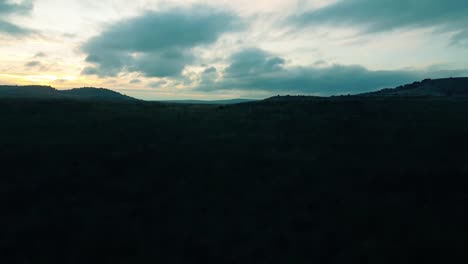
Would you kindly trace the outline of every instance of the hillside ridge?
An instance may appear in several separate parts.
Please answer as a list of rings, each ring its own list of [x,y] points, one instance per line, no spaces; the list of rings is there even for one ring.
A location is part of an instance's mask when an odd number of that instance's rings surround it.
[[[468,97],[468,77],[461,77],[459,78],[428,79],[427,79],[409,84],[399,86],[395,88],[391,88],[383,89],[378,91],[360,94],[358,96],[419,96],[452,97]]]
[[[101,88],[89,87],[75,88],[67,90],[59,90],[51,86],[31,85],[24,86],[12,85],[0,85],[0,97],[7,98],[21,98],[54,99],[65,99],[88,100],[122,101],[137,100],[137,99],[131,97],[109,89]]]

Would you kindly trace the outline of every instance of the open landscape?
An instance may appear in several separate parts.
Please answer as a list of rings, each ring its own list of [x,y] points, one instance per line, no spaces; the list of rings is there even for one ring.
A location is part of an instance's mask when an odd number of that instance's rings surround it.
[[[0,0],[0,264],[363,264],[468,263],[468,0],[169,0]]]
[[[134,100],[121,101],[32,98],[0,98],[0,158],[2,162],[1,193],[3,234],[0,239],[2,263],[362,263],[380,263],[449,262],[465,255],[468,236],[466,205],[468,197],[468,98],[455,96],[381,97],[344,96],[329,98],[303,97],[275,97],[261,101],[230,105],[175,104]]]

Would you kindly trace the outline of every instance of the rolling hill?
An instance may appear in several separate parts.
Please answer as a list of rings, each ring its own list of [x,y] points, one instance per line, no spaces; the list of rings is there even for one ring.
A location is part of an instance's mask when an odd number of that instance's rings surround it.
[[[384,89],[379,91],[368,93],[358,95],[360,96],[414,96],[429,97],[433,96],[442,97],[446,96],[453,97],[468,97],[468,77],[460,78],[430,79],[426,79],[420,82],[415,82],[411,84],[402,85],[393,89]]]
[[[0,85],[0,98],[19,98],[42,99],[63,99],[111,101],[120,101],[139,100],[111,90],[102,88],[85,87],[67,90],[58,90],[49,86],[14,86]],[[399,86],[395,88],[388,88],[373,92],[354,95],[353,97],[468,97],[468,76],[461,78],[427,79],[409,84]],[[170,103],[195,104],[216,104],[221,105],[234,104],[250,102],[254,102],[256,100],[244,99],[234,99],[230,100],[205,101],[197,100],[181,100],[163,101]],[[283,101],[305,101],[319,99],[324,97],[297,95],[299,96],[275,96],[264,100],[271,102]]]
[[[468,77],[461,78],[428,79],[421,81],[399,86],[395,88],[388,88],[377,91],[348,96],[333,96],[330,98],[345,98],[368,97],[468,97]],[[326,98],[324,97],[297,95],[291,95],[281,96],[277,96],[271,97],[264,100],[270,102],[301,102]]]
[[[7,98],[19,98],[42,99],[63,99],[86,100],[113,101],[122,101],[137,100],[137,99],[124,95],[114,91],[102,88],[95,88],[87,87],[68,90],[58,90],[49,86],[8,86],[4,85],[0,87],[0,97]]]

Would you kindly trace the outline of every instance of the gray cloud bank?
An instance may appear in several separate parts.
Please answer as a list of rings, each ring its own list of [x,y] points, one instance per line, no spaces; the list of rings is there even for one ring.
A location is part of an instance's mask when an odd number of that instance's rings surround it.
[[[453,42],[467,41],[468,37],[468,1],[464,0],[381,0],[377,1],[373,0],[342,0],[333,4],[317,10],[302,13],[290,19],[296,26],[311,26],[327,24],[338,26],[357,26],[369,33],[382,32],[399,29],[424,28],[435,27],[447,32],[454,33]]]
[[[21,27],[10,22],[6,20],[9,15],[15,15],[13,14],[22,15],[26,14],[31,11],[33,7],[32,0],[23,1],[22,3],[15,3],[5,0],[0,0],[0,34],[4,34],[18,36],[25,35],[29,34],[33,32],[32,30]]]
[[[148,77],[174,77],[180,75],[186,65],[192,64],[195,59],[192,48],[213,43],[224,33],[237,30],[240,26],[240,22],[236,16],[226,11],[219,11],[206,6],[196,6],[191,8],[182,8],[156,12],[150,12],[138,17],[119,22],[106,29],[102,34],[91,39],[82,46],[82,50],[88,54],[86,61],[95,65],[83,70],[83,74],[95,74],[101,76],[115,76],[122,72],[139,72]]]
[[[230,65],[221,73],[209,68],[202,73],[201,82],[198,89],[203,91],[226,90],[240,90],[263,91],[277,93],[289,93],[326,95],[353,94],[372,91],[382,88],[393,87],[427,78],[452,77],[461,76],[468,73],[468,71],[455,70],[451,71],[425,71],[407,70],[373,71],[357,65],[335,65],[322,67],[310,66],[299,66],[287,67],[284,59],[259,49],[246,49],[232,55]]]
[[[193,51],[198,47],[213,44],[224,34],[242,29],[244,21],[232,13],[215,9],[211,7],[198,5],[187,8],[178,8],[146,13],[136,17],[120,21],[108,27],[99,35],[92,38],[81,46],[81,50],[87,54],[86,61],[92,66],[84,68],[81,74],[105,77],[112,77],[123,73],[136,72],[142,77],[151,77],[166,78],[166,80],[150,83],[149,87],[157,88],[171,84],[167,80],[185,80],[189,85],[192,79],[184,79],[183,72],[186,66],[195,64],[198,55]],[[196,90],[208,92],[230,90],[326,95],[353,94],[372,91],[382,88],[394,87],[403,84],[427,78],[456,77],[468,74],[466,70],[455,70],[437,71],[433,69],[419,70],[371,70],[359,65],[330,65],[322,61],[313,63],[309,66],[290,66],[284,58],[256,48],[248,48],[233,54],[228,60],[226,68],[221,70],[209,65],[199,76]],[[455,0],[438,1],[434,0],[343,0],[314,11],[306,11],[288,20],[298,29],[310,26],[332,25],[357,27],[368,33],[385,32],[399,29],[432,28],[452,33],[452,42],[457,43],[464,43],[468,38],[468,2]],[[142,81],[134,79],[130,84],[137,84]]]

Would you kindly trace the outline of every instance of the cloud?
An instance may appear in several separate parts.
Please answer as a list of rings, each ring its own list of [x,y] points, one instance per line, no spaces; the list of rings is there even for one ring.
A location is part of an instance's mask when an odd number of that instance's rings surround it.
[[[218,70],[214,67],[208,67],[210,68],[206,68],[203,73],[206,74],[216,73],[217,71]]]
[[[84,70],[83,74],[96,74],[102,76],[115,76],[122,72],[139,72],[147,77],[174,77],[180,75],[184,68],[194,62],[193,48],[214,43],[224,33],[240,29],[240,19],[227,11],[219,11],[207,6],[195,6],[190,8],[181,8],[155,12],[149,12],[137,17],[119,22],[109,27],[99,35],[86,42],[81,48],[88,56],[86,61],[95,65],[94,70]]]
[[[162,50],[158,52],[153,52],[145,54],[141,56],[137,56],[133,61],[133,66],[129,67],[129,71],[136,71],[143,72],[145,76],[152,77],[175,77],[179,75],[187,64],[193,63],[195,57],[190,50],[187,50],[175,48],[167,48],[169,49]]]
[[[37,61],[32,61],[28,62],[24,65],[29,68],[36,67],[42,67],[42,66],[41,62]]]
[[[39,52],[35,54],[34,57],[35,58],[41,58],[48,57],[46,56],[48,55],[43,52]]]
[[[134,79],[130,81],[130,84],[138,84],[142,82],[140,79]]]
[[[464,29],[456,33],[452,38],[452,42],[453,44],[462,45],[468,46],[468,29]]]
[[[253,48],[249,48],[239,52],[235,54],[231,57],[231,64],[226,70],[226,76],[229,78],[240,78],[251,75],[260,75],[273,72],[280,71],[285,62],[285,60],[279,57],[274,56],[262,50]]]
[[[15,3],[10,1],[4,0],[0,0],[0,34],[5,34],[9,35],[18,36],[25,35],[33,33],[33,31],[29,29],[16,25],[6,20],[7,16],[16,14],[21,15],[27,14],[28,12],[32,10],[33,5],[31,0],[24,1],[20,3]]]
[[[465,0],[385,0],[378,1],[372,0],[342,0],[317,10],[309,11],[290,18],[293,23],[300,26],[311,26],[327,24],[337,26],[356,26],[368,33],[382,32],[400,29],[425,28],[436,27],[451,32],[458,33],[464,31],[459,37],[467,38],[466,29],[468,26],[468,2]]]
[[[213,89],[218,84],[217,82],[219,78],[219,73],[217,68],[215,67],[208,67],[200,74],[200,78],[201,82],[199,85],[199,88],[209,90]]]
[[[0,15],[6,15],[16,13],[23,14],[28,12],[32,9],[33,5],[31,0],[23,1],[20,3],[15,3],[11,1],[5,0],[0,0]]]
[[[20,36],[21,35],[26,35],[31,33],[34,32],[30,30],[16,25],[5,21],[0,20],[0,34],[3,33],[10,35]]]
[[[81,74],[84,75],[97,75],[99,73],[97,69],[93,67],[86,67],[82,70]]]
[[[154,88],[159,88],[166,85],[168,82],[165,80],[158,80],[160,81],[156,81],[149,84],[149,87]]]
[[[447,77],[466,74],[468,71],[426,71],[404,70],[372,71],[358,65],[334,65],[322,67],[312,66],[303,67],[299,66],[287,67],[285,59],[259,49],[247,49],[231,55],[231,63],[221,75],[208,69],[201,75],[201,82],[197,89],[205,91],[226,90],[238,90],[261,91],[276,93],[291,93],[325,95],[353,94],[372,91],[382,88],[393,87],[427,78]]]

